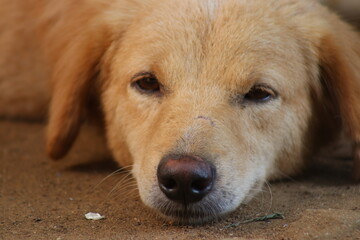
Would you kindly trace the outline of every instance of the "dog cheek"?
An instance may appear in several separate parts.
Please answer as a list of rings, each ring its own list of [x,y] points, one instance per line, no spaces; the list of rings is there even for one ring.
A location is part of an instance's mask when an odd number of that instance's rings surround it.
[[[232,203],[234,206],[238,206],[248,195],[255,195],[256,191],[254,189],[255,183],[260,182],[262,184],[265,180],[270,167],[273,163],[274,155],[272,148],[268,141],[260,134],[255,131],[246,132],[246,127],[241,132],[239,128],[234,128],[226,130],[222,130],[218,131],[225,134],[219,137],[223,140],[213,141],[220,144],[217,147],[224,153],[214,161],[218,172],[218,188],[222,189],[229,193],[233,196]],[[226,199],[222,199],[222,201],[226,201]]]
[[[237,208],[241,203],[250,201],[261,189],[266,179],[266,174],[268,167],[268,165],[265,158],[257,155],[250,156],[240,152],[234,151],[235,154],[227,159],[222,159],[221,163],[217,164],[218,174],[217,190],[222,193],[217,201],[226,206],[226,211],[231,211]],[[231,200],[225,197],[222,196],[231,196]],[[233,160],[235,156],[237,160]]]

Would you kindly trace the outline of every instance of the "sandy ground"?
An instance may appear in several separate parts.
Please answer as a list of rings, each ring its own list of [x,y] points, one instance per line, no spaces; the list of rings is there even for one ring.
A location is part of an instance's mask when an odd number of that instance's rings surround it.
[[[74,153],[70,159],[57,163],[49,162],[44,153],[44,126],[39,123],[27,123],[0,121],[0,166],[1,194],[0,239],[52,239],[56,240],[67,239],[285,239],[360,239],[360,184],[356,184],[350,180],[351,161],[337,159],[321,161],[303,175],[294,179],[273,183],[247,205],[243,205],[234,213],[220,221],[202,226],[178,226],[170,224],[158,217],[144,206],[139,199],[131,178],[123,171],[106,178],[119,168],[113,162],[97,153],[96,144],[85,143],[84,148]],[[228,227],[228,225],[275,212],[283,213],[285,219],[274,220],[242,224],[236,227]],[[91,211],[98,212],[106,216],[104,220],[95,221],[85,220],[84,214]]]

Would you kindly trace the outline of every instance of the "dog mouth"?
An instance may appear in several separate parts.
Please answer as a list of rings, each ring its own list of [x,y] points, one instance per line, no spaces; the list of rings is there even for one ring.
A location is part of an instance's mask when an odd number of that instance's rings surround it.
[[[215,201],[208,202],[207,200],[213,191],[214,184],[216,179],[216,168],[208,161],[198,156],[180,155],[170,155],[163,158],[158,165],[157,174],[157,178],[158,186],[167,199],[160,204],[156,204],[158,209],[162,214],[175,220],[180,223],[194,223],[203,222],[209,219],[216,219],[219,211],[218,205],[214,204]]]
[[[171,201],[162,199],[162,201],[157,200],[155,206],[154,204],[155,209],[159,212],[162,217],[168,220],[177,225],[200,225],[211,221],[215,222],[221,220],[223,215],[225,214],[222,207],[214,201],[208,200],[204,200],[200,202],[192,204],[186,205],[181,204]]]
[[[149,207],[159,214],[162,218],[175,224],[184,225],[198,225],[222,220],[225,215],[235,210],[241,203],[245,195],[235,189],[231,181],[229,181],[219,172],[214,164],[205,158],[194,155],[166,155],[159,163],[154,181],[147,188],[139,189],[143,202]]]

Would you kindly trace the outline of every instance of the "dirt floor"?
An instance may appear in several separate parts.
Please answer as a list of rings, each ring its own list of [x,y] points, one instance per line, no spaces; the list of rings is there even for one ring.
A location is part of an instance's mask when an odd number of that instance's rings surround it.
[[[108,158],[101,157],[96,144],[85,144],[83,149],[73,153],[71,158],[58,163],[49,162],[44,153],[44,126],[39,123],[27,123],[0,121],[0,174],[1,186],[0,205],[1,209],[0,224],[0,239],[51,239],[55,240],[70,239],[278,239],[360,239],[360,184],[356,184],[350,180],[351,160],[335,160],[321,161],[302,176],[294,179],[273,183],[247,205],[243,205],[234,213],[220,221],[202,226],[177,226],[164,221],[146,208],[139,199],[131,179],[124,170],[105,178],[119,168]],[[276,212],[284,214],[285,219],[248,223],[230,227],[232,224]],[[105,215],[105,219],[97,221],[85,220],[84,214],[91,211]]]

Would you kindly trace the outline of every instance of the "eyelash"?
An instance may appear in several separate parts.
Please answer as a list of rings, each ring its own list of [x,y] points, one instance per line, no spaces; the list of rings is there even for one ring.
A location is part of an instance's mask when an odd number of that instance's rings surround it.
[[[277,97],[277,93],[271,88],[267,86],[261,85],[256,85],[252,87],[249,92],[244,95],[243,98],[246,101],[257,103],[264,103],[268,102],[273,99]]]
[[[145,73],[140,73],[133,77],[133,80],[131,85],[141,93],[147,94],[150,95],[161,93],[162,89],[162,85],[160,84],[158,80],[154,74],[147,72],[143,72]]]

